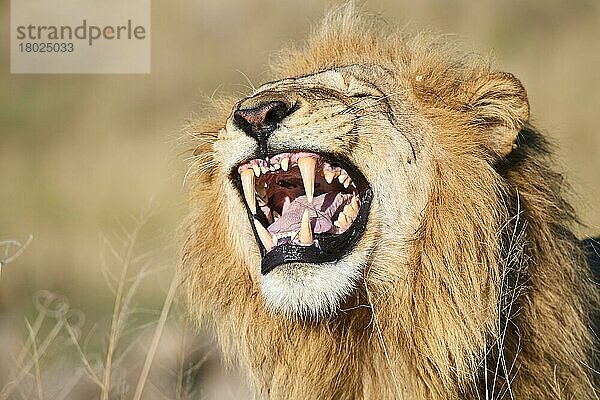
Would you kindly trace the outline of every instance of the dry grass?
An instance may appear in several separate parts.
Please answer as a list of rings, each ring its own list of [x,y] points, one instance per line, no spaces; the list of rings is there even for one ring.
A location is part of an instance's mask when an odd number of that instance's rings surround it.
[[[25,250],[31,243],[34,237],[31,234],[25,243],[14,240],[6,240],[0,241],[0,254],[4,253],[3,254],[0,259],[0,277],[2,272],[2,268],[16,260]]]
[[[36,311],[32,320],[25,316],[24,323],[25,331],[19,351],[12,358],[10,376],[0,391],[0,399],[76,399],[94,397],[103,399],[175,399],[179,400],[210,397],[197,381],[207,363],[215,364],[217,355],[211,342],[192,341],[179,311],[172,308],[179,279],[171,273],[172,269],[152,262],[153,258],[138,254],[138,238],[153,214],[148,207],[134,219],[132,228],[125,232],[120,243],[104,238],[104,259],[103,268],[108,290],[114,293],[114,304],[108,330],[98,330],[98,323],[86,324],[84,312],[71,306],[68,297],[45,290],[36,293],[33,300]],[[161,274],[171,280],[159,311],[144,310],[136,306],[136,293],[147,278]],[[0,242],[7,249],[1,264],[6,265],[21,255],[31,241],[22,244],[15,241]],[[173,336],[179,336],[176,346],[170,345],[169,354],[160,354],[159,346],[165,346],[165,340],[173,340]],[[160,365],[151,380],[150,374],[155,363],[164,364],[169,355],[173,358],[167,367]],[[232,389],[215,387],[220,399]],[[143,323],[135,316],[140,314],[150,315]],[[156,384],[163,381],[163,388]],[[163,338],[169,329],[168,338]]]

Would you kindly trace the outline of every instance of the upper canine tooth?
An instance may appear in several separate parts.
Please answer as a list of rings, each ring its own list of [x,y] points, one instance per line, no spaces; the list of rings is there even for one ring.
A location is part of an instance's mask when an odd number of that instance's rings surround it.
[[[255,177],[252,169],[247,169],[243,171],[242,170],[241,174],[242,186],[243,190],[245,199],[253,215],[256,214],[256,209],[255,186]]]
[[[301,243],[306,244],[313,244],[313,236],[310,224],[310,218],[308,209],[306,209],[302,217],[300,229],[299,234],[299,239]]]
[[[348,177],[348,176],[345,172],[341,172],[338,178],[340,184],[343,184],[344,182]]]
[[[272,248],[273,244],[273,238],[269,232],[267,230],[258,220],[254,219],[254,223],[258,236],[266,250],[268,251]]]
[[[300,170],[306,194],[307,200],[310,203],[312,203],[314,191],[314,185],[316,169],[316,165],[317,159],[310,157],[304,157],[298,159],[298,166]]]
[[[273,211],[273,218],[275,222],[282,216],[276,211]]]
[[[282,171],[287,171],[289,167],[289,157],[284,157],[281,161],[281,168],[284,170]]]

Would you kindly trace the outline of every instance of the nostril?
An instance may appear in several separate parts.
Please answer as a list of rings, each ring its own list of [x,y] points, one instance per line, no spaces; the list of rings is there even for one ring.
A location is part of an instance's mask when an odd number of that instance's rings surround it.
[[[287,116],[290,109],[287,104],[281,101],[273,101],[260,104],[256,107],[244,109],[239,109],[234,112],[234,122],[249,135],[254,136],[258,134],[267,135],[272,132],[281,121]]]

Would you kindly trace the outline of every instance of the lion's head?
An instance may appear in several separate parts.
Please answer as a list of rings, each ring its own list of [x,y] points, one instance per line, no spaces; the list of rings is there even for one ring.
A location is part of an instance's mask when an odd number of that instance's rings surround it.
[[[242,230],[236,230],[239,243],[246,243],[244,257],[260,285],[267,308],[293,316],[323,317],[339,311],[340,306],[357,288],[366,268],[381,268],[380,274],[386,274],[390,264],[372,261],[394,258],[399,265],[406,263],[407,252],[397,253],[414,236],[431,187],[431,161],[424,146],[426,132],[433,132],[433,127],[414,117],[412,101],[394,71],[374,64],[362,63],[331,68],[266,84],[236,105],[215,145],[215,155],[224,172],[224,179],[229,180],[228,207],[240,209],[235,217],[249,222],[255,241]]]
[[[549,167],[543,138],[529,125],[529,106],[525,89],[513,75],[493,71],[487,61],[460,52],[443,38],[394,32],[353,11],[351,5],[329,15],[304,49],[286,51],[274,69],[278,78],[259,87],[245,98],[219,102],[207,118],[190,124],[195,142],[194,167],[199,171],[183,260],[189,302],[198,319],[211,319],[224,346],[237,355],[255,377],[276,398],[278,383],[298,387],[287,374],[302,370],[306,377],[324,375],[355,388],[326,391],[315,384],[305,392],[324,396],[363,392],[410,398],[463,396],[481,390],[481,360],[500,361],[507,351],[515,361],[524,347],[558,362],[534,366],[525,357],[520,363],[530,376],[538,376],[531,368],[545,372],[549,383],[557,376],[550,371],[560,364],[562,378],[588,382],[582,368],[564,365],[575,354],[585,360],[590,341],[585,309],[577,292],[588,294],[581,254],[567,228],[574,216],[560,194],[562,184]],[[530,319],[542,311],[543,325],[559,317],[570,322],[561,337],[576,345],[543,343]],[[571,277],[567,283],[549,275],[558,260]],[[504,392],[515,379],[508,370],[497,371],[493,379],[501,378]],[[391,378],[393,389],[375,388],[378,374]],[[361,366],[323,359],[337,356],[369,365]],[[588,393],[581,382],[573,393]],[[534,388],[520,391],[536,398]],[[303,360],[315,364],[292,367]],[[493,346],[502,339],[502,350]],[[519,341],[527,335],[527,346]]]

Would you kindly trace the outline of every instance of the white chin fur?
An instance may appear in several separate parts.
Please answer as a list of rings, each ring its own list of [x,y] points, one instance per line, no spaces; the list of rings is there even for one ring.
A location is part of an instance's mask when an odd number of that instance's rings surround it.
[[[292,263],[280,265],[266,275],[261,276],[261,286],[267,307],[273,311],[281,312],[290,317],[318,319],[335,313],[339,310],[341,302],[353,292],[362,271],[360,256],[356,255],[350,255],[339,261],[331,263],[316,264],[300,263]]]

